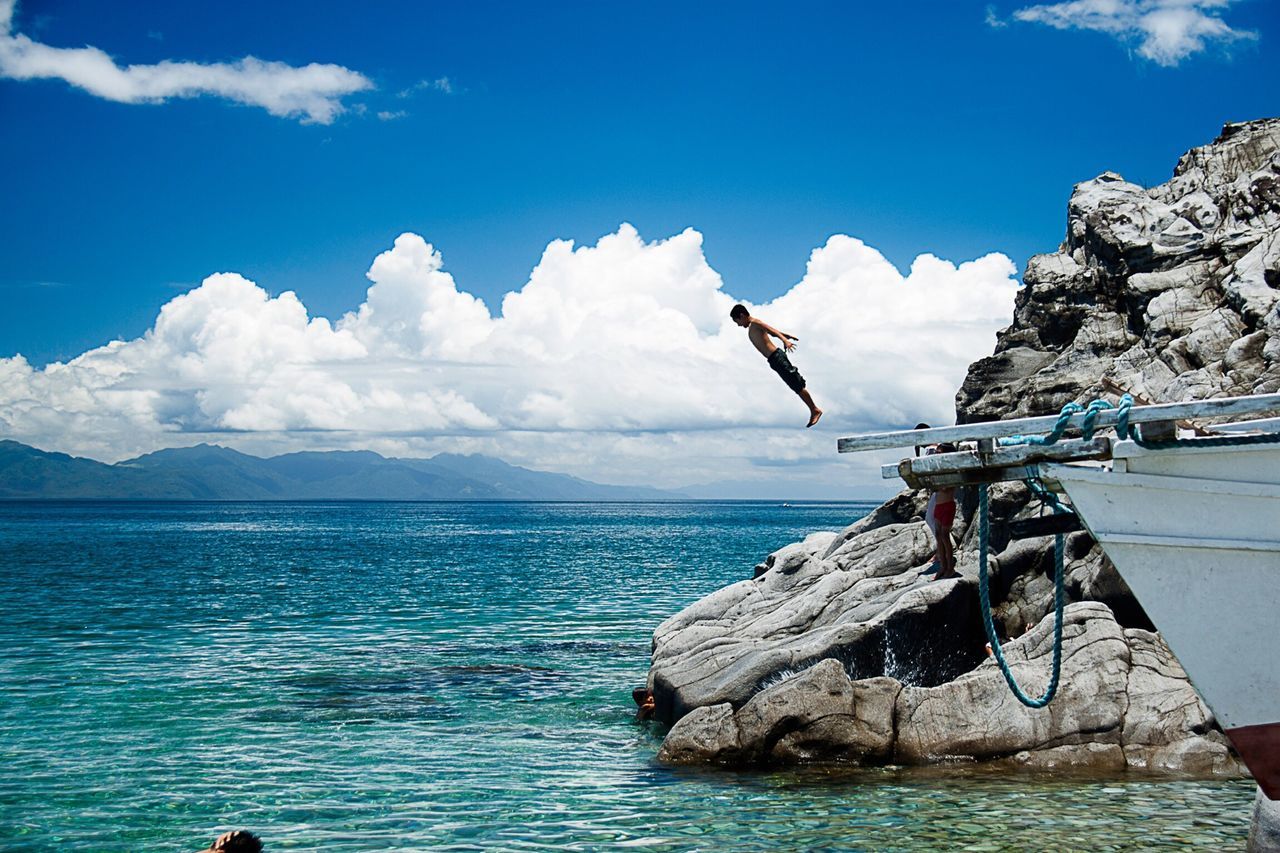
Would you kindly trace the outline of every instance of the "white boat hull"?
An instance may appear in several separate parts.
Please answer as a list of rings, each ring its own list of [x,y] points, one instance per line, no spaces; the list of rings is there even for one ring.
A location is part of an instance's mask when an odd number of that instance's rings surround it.
[[[1113,451],[1112,469],[1049,463],[1039,466],[1043,476],[1062,485],[1089,531],[1104,549],[1183,666],[1268,797],[1280,800],[1280,651],[1276,633],[1280,625],[1280,444],[1243,448],[1184,448],[1146,451],[1131,442],[1118,442]]]

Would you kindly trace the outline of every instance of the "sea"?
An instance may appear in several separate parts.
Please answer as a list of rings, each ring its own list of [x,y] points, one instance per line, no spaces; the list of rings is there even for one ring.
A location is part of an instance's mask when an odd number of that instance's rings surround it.
[[[0,503],[0,851],[197,851],[223,831],[244,828],[259,834],[268,850],[639,850],[643,851],[1244,849],[1254,791],[1253,783],[999,772],[973,765],[912,768],[819,767],[777,771],[666,767],[654,761],[664,731],[655,723],[635,723],[631,690],[645,681],[653,630],[661,621],[710,592],[745,578],[768,553],[818,530],[840,530],[870,510],[871,504],[735,502],[625,503],[9,503]]]

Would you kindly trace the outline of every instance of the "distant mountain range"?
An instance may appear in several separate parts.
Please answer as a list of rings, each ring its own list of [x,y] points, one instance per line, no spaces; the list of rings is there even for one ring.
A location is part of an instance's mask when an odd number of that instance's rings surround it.
[[[603,485],[562,474],[532,471],[487,456],[443,454],[427,459],[392,459],[370,451],[301,452],[263,458],[208,444],[164,450],[113,464],[44,451],[10,440],[0,441],[0,499],[256,500],[678,500],[685,495],[651,488]]]

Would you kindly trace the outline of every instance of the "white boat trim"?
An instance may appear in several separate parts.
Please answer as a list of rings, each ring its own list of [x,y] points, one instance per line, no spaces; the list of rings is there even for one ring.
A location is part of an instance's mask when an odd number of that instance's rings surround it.
[[[1280,486],[1264,483],[1205,479],[1108,471],[1104,469],[1044,462],[1040,467],[1041,475],[1046,479],[1060,482],[1060,474],[1067,472],[1070,479],[1081,480],[1111,487],[1171,490],[1204,494],[1217,494],[1237,496],[1280,499]]]
[[[1156,547],[1187,548],[1218,550],[1222,549],[1280,553],[1280,542],[1273,541],[1166,536],[1116,533],[1106,533],[1107,544],[1138,545]]]
[[[1155,457],[1166,456],[1172,451],[1168,448],[1148,448],[1132,441],[1115,441],[1112,446],[1112,458],[1132,458]],[[1185,445],[1175,448],[1178,455],[1185,456],[1214,455],[1233,452],[1259,452],[1260,446],[1256,445],[1247,445],[1235,447],[1229,446],[1214,446],[1207,444],[1203,446]]]

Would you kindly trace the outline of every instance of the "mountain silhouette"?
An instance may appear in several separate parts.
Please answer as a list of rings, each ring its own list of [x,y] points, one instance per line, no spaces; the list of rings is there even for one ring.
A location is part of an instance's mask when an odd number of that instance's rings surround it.
[[[431,458],[387,458],[371,451],[300,452],[265,458],[210,444],[162,450],[112,464],[37,449],[11,440],[0,441],[0,499],[255,500],[652,500],[679,499],[684,495],[652,488],[598,484],[567,475],[530,470],[484,455],[440,454]]]

